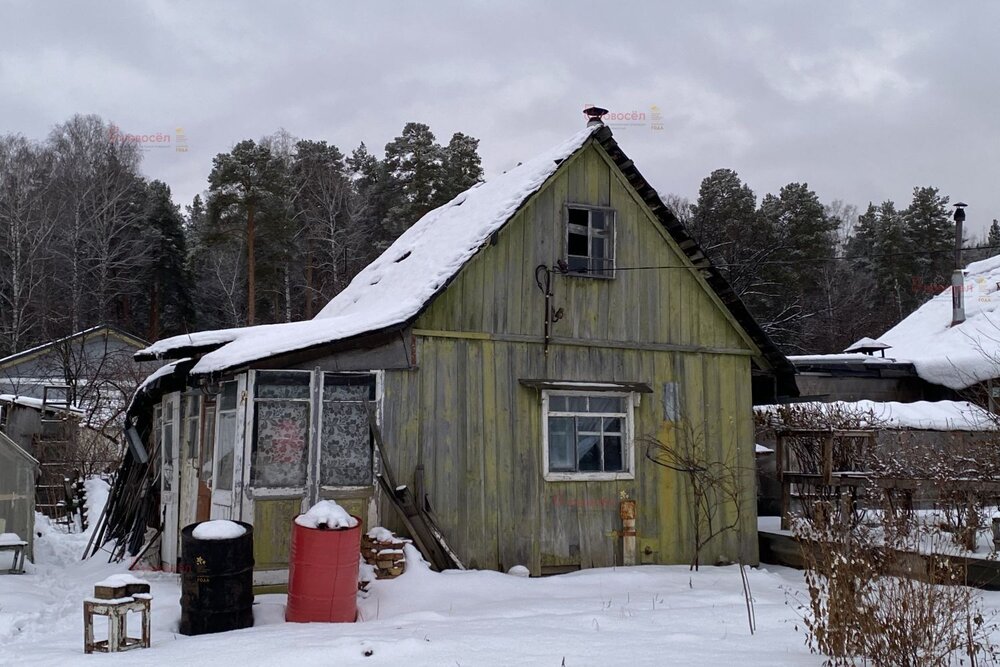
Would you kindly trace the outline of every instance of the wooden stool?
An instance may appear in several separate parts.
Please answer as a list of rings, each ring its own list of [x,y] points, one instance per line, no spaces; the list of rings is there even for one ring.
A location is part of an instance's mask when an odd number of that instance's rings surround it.
[[[149,584],[125,575],[120,582],[112,578],[95,586],[95,597],[84,599],[84,652],[89,655],[94,652],[116,652],[150,647],[150,605],[152,597],[149,593]],[[94,641],[93,619],[96,614],[108,617],[108,629],[109,635],[107,640]],[[128,612],[138,612],[141,616],[142,629],[140,638],[132,638],[127,635],[127,616]],[[127,579],[132,579],[133,583],[123,583]]]
[[[7,573],[12,574],[23,574],[23,570],[25,558],[24,551],[28,542],[19,539],[16,535],[10,533],[6,533],[0,536],[0,552],[9,551],[13,551],[13,558],[11,566]],[[4,539],[10,536],[18,539]]]

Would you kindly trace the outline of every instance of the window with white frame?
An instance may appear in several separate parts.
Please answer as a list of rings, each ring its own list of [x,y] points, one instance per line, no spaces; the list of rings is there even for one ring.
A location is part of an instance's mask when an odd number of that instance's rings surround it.
[[[615,213],[613,209],[568,204],[566,209],[567,223],[567,233],[566,258],[569,274],[609,278],[614,277],[614,231]]]
[[[545,479],[615,479],[632,477],[634,456],[633,449],[633,398],[631,393],[607,392],[544,391],[542,395],[545,448]]]

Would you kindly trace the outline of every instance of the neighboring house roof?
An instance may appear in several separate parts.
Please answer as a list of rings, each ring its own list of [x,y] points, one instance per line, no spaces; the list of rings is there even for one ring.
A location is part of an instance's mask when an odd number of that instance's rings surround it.
[[[0,359],[0,369],[7,368],[27,361],[43,354],[47,351],[64,342],[73,341],[83,338],[89,338],[96,335],[105,333],[137,348],[144,348],[150,344],[146,341],[110,325],[98,325],[64,337],[47,342]]]
[[[85,411],[79,407],[74,405],[67,406],[63,404],[50,402],[46,403],[41,398],[8,394],[0,394],[0,403],[10,403],[39,410],[46,409],[46,410],[63,411],[78,415],[84,415]]]
[[[950,287],[944,289],[880,337],[879,341],[892,346],[891,356],[900,361],[911,361],[918,375],[926,381],[958,390],[989,379],[1000,377],[1000,255],[967,265],[965,270],[964,297],[965,321],[952,327],[952,291]]]
[[[33,466],[37,467],[40,465],[39,461],[27,452],[6,435],[2,432],[0,432],[0,446],[3,446],[17,455],[21,457]]]
[[[174,358],[200,352],[204,354],[192,369],[192,375],[216,373],[278,355],[401,327],[413,321],[457,275],[464,265],[512,218],[531,196],[540,190],[561,164],[594,139],[607,153],[709,285],[780,378],[779,394],[796,395],[793,367],[762,330],[719,271],[715,269],[693,239],[619,147],[607,126],[595,125],[576,133],[568,140],[490,181],[475,186],[429,213],[404,232],[381,256],[365,268],[313,320],[197,333],[162,340],[136,354],[137,359]]]
[[[795,408],[832,415],[845,414],[862,416],[868,412],[872,415],[872,423],[867,425],[881,428],[948,431],[995,431],[1000,427],[997,416],[974,404],[963,401],[921,401],[909,403],[862,400],[858,401],[810,402],[793,404]],[[758,414],[776,416],[780,410],[788,405],[764,405],[753,408]]]

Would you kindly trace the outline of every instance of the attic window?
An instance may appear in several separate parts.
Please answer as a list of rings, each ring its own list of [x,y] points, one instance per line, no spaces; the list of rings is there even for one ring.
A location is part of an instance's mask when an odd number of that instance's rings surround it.
[[[615,211],[609,208],[602,208],[571,204],[566,207],[566,252],[568,271],[571,275],[582,275],[594,277],[614,278],[614,235]]]
[[[396,259],[395,258],[394,263],[397,263],[401,262],[407,258],[411,255],[411,251],[407,251],[404,253]]]

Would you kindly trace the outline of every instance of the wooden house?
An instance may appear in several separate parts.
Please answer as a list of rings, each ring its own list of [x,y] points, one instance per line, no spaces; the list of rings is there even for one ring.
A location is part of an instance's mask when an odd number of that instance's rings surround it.
[[[726,463],[738,472],[741,499],[737,527],[704,547],[701,562],[757,560],[752,405],[796,394],[792,368],[598,119],[564,143],[459,196],[415,223],[312,320],[192,334],[159,341],[136,358],[173,360],[144,384],[130,411],[135,446],[160,462],[160,500],[165,517],[162,557],[166,568],[176,564],[178,528],[199,518],[233,518],[255,524],[255,584],[279,588],[286,580],[291,518],[320,498],[333,498],[371,525],[403,528],[373,475],[389,465],[400,483],[413,485],[417,476],[447,542],[466,566],[504,570],[522,563],[535,575],[623,563],[621,499],[636,501],[637,563],[684,563],[692,559],[692,506],[684,474],[656,464],[645,456],[648,439],[695,449],[704,460]],[[372,445],[366,402],[373,404],[388,460],[381,461]],[[736,518],[737,509],[729,503],[718,512]]]

